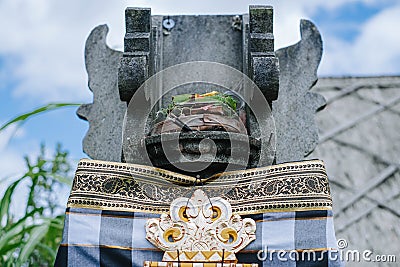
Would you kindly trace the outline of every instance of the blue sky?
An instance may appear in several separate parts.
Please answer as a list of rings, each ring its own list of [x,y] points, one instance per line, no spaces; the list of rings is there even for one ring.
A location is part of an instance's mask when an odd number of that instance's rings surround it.
[[[92,96],[87,86],[87,75],[85,70],[83,57],[85,40],[92,29],[97,25],[107,23],[110,28],[108,43],[113,48],[121,50],[123,45],[124,25],[124,11],[127,6],[151,7],[153,14],[239,14],[247,12],[249,4],[267,4],[274,6],[275,18],[274,32],[277,49],[293,44],[299,40],[299,22],[301,18],[310,19],[316,24],[322,35],[324,43],[324,55],[319,71],[319,76],[376,75],[400,75],[400,36],[397,28],[400,23],[400,1],[378,0],[352,0],[319,1],[315,0],[295,1],[238,1],[218,0],[189,1],[143,0],[137,1],[77,0],[65,1],[43,0],[1,0],[0,5],[0,101],[0,125],[17,115],[51,102],[67,102],[90,103]],[[13,127],[0,134],[0,178],[20,172],[23,165],[23,155],[35,156],[39,151],[40,143],[45,143],[49,151],[53,151],[57,142],[61,142],[71,153],[73,159],[77,160],[86,156],[82,152],[81,142],[88,127],[87,123],[77,118],[75,114],[76,108],[66,108],[31,119],[17,130]]]

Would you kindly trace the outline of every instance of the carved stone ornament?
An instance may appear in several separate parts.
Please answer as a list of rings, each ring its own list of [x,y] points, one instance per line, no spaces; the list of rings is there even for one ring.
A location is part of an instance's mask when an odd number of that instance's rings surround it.
[[[219,261],[230,262],[236,262],[235,253],[247,246],[250,242],[256,239],[256,224],[254,220],[249,218],[242,219],[239,214],[232,215],[232,211],[230,203],[220,197],[208,198],[204,191],[197,189],[190,199],[184,197],[175,199],[171,204],[170,210],[170,214],[162,214],[159,219],[148,219],[146,226],[146,238],[155,246],[165,251],[163,261],[215,262]]]

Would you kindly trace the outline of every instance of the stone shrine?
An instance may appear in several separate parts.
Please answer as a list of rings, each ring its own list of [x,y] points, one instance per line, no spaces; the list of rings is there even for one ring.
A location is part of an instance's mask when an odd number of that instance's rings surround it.
[[[318,79],[316,73],[322,54],[322,39],[315,25],[305,19],[300,22],[301,40],[294,45],[274,51],[273,10],[271,6],[249,6],[249,14],[217,15],[178,15],[170,16],[152,15],[150,8],[127,8],[125,12],[126,30],[123,52],[112,50],[106,45],[107,25],[100,25],[92,31],[86,42],[85,57],[90,89],[94,94],[93,103],[82,105],[77,112],[79,117],[89,122],[90,127],[83,141],[84,152],[92,159],[83,159],[79,162],[68,202],[63,237],[54,266],[193,266],[238,267],[281,266],[282,262],[289,262],[293,266],[342,266],[341,259],[329,257],[338,252],[333,225],[332,201],[324,163],[319,160],[304,160],[318,144],[318,134],[314,119],[315,113],[325,106],[325,98],[309,91]],[[313,254],[305,258],[304,251]]]

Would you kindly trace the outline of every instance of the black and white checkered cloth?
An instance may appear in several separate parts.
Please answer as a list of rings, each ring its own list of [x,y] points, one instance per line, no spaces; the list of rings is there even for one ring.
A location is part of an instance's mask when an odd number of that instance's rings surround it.
[[[144,261],[161,261],[163,253],[146,240],[145,224],[147,219],[160,217],[157,213],[145,210],[132,212],[110,206],[104,207],[95,202],[82,202],[82,207],[70,201],[67,209],[62,241],[57,256],[55,266],[143,266]],[[288,204],[290,208],[251,213],[242,215],[242,217],[251,217],[257,222],[256,239],[237,255],[238,261],[242,263],[256,263],[260,266],[286,266],[290,267],[311,266],[344,266],[339,258],[334,230],[332,211],[330,207],[322,206],[292,205]],[[88,179],[85,194],[74,185],[71,195],[78,196],[82,199],[86,197],[91,200],[102,197],[99,201],[112,197],[119,190],[94,196],[95,188]],[[96,174],[103,179],[115,178],[115,172],[104,168]],[[125,200],[129,203],[129,197]],[[293,172],[291,175],[298,175]],[[299,199],[299,203],[303,200]],[[314,200],[318,203],[318,199]]]

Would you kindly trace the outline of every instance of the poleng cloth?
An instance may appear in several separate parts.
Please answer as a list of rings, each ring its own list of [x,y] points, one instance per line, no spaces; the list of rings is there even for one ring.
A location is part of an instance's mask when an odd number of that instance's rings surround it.
[[[132,164],[107,162],[83,159],[78,165],[67,207],[62,241],[58,250],[55,266],[142,266],[145,261],[160,262],[164,253],[146,240],[145,225],[148,218],[158,218],[160,213],[169,212],[169,207],[173,199],[180,197],[190,197],[195,178],[156,168]],[[333,222],[332,205],[327,175],[322,161],[313,160],[276,165],[261,168],[223,173],[203,181],[203,189],[210,197],[221,196],[231,203],[233,212],[254,219],[257,225],[256,239],[236,255],[240,263],[256,263],[260,266],[288,266],[292,267],[311,266],[343,266],[336,253],[337,248]],[[301,251],[314,251],[305,254]]]

